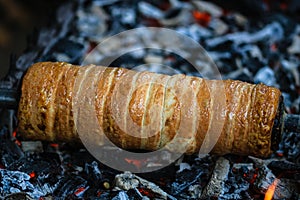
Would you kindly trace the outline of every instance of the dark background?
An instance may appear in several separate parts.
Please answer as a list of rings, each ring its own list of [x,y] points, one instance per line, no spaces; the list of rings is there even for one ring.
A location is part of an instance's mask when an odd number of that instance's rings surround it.
[[[27,45],[27,41],[33,33],[43,27],[47,27],[47,24],[50,24],[57,7],[69,0],[0,0],[0,79],[6,75],[9,67],[11,57],[18,57],[25,49]],[[217,4],[226,9],[236,10],[248,17],[253,18],[259,18],[266,14],[264,10],[262,2],[268,2],[274,12],[275,11],[280,8],[280,3],[288,3],[287,13],[293,13],[293,17],[297,16],[298,20],[300,20],[299,14],[295,15],[295,14],[300,12],[300,0],[224,0],[209,0],[212,2]],[[123,0],[126,1],[130,1],[134,2],[138,0]]]
[[[65,1],[59,0],[0,0],[0,79],[4,77],[8,70],[10,62],[11,56],[16,57],[22,53],[25,49],[27,45],[27,41],[36,29],[37,30],[41,27],[47,26],[47,24],[51,23],[51,16],[53,16],[58,5]]]

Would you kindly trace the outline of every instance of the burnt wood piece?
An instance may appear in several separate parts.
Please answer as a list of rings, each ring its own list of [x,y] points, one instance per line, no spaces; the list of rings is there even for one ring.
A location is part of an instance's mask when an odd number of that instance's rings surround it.
[[[284,117],[284,126],[283,131],[287,133],[292,132],[300,133],[300,116],[295,114],[286,114]]]
[[[20,94],[17,90],[11,89],[0,88],[0,108],[14,109],[18,108],[18,106],[20,95],[18,94]]]

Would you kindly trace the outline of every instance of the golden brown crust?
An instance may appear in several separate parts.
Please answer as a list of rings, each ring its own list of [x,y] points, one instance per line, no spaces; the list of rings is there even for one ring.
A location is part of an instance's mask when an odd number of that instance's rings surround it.
[[[195,152],[199,152],[201,145],[203,144],[204,138],[207,132],[209,124],[210,118],[210,94],[208,86],[208,80],[201,79],[203,80],[200,81],[200,85],[197,92],[197,107],[198,113],[197,117],[198,121],[197,123],[198,127],[197,126],[196,141],[196,147]]]
[[[250,119],[252,123],[250,125],[248,138],[247,142],[249,148],[253,149],[254,152],[259,155],[269,155],[271,152],[270,148],[271,146],[271,137],[272,129],[274,122],[278,105],[280,100],[280,92],[278,89],[269,87],[262,84],[257,84],[254,89],[252,95],[251,107],[253,108],[250,112]]]
[[[65,63],[57,63],[46,62],[34,64],[29,70],[23,80],[22,91],[22,97],[20,101],[19,117],[20,121],[20,130],[24,133],[24,137],[32,139],[43,139],[52,141],[55,140],[55,133],[53,129],[54,125],[55,117],[55,112],[56,112],[54,103],[58,84],[63,74],[68,68]]]
[[[79,68],[80,67],[72,67],[72,65],[67,65],[68,69],[64,72],[58,84],[55,101],[54,102],[56,109],[54,126],[54,130],[56,137],[57,140],[63,140],[68,137],[68,140],[72,140],[76,139],[76,135],[74,135],[74,131],[75,129],[72,108],[72,103],[71,105],[72,100],[74,83],[75,83],[75,78],[78,72]]]
[[[223,81],[224,87],[226,93],[225,96],[226,100],[225,117],[224,125],[219,139],[216,145],[213,150],[213,153],[221,154],[241,152],[238,154],[247,154],[248,149],[247,144],[245,147],[245,138],[247,138],[248,130],[248,126],[251,122],[248,117],[249,110],[252,109],[249,104],[251,100],[250,95],[253,89],[254,85],[239,81],[225,80],[227,81]]]
[[[19,108],[19,129],[23,134],[24,138],[36,140],[61,141],[70,141],[79,138],[74,122],[79,116],[73,116],[74,109],[73,105],[80,105],[89,110],[89,105],[85,105],[84,101],[94,101],[96,119],[99,127],[110,140],[119,147],[126,149],[141,149],[153,151],[166,146],[169,150],[189,153],[197,153],[203,144],[204,139],[209,143],[215,139],[213,135],[205,139],[207,130],[220,131],[220,135],[211,153],[221,154],[232,153],[247,155],[266,156],[270,154],[271,134],[279,101],[280,93],[278,89],[259,84],[255,85],[239,81],[228,80],[224,81],[214,81],[182,75],[169,76],[147,72],[137,72],[120,68],[111,68],[91,66],[85,67],[74,66],[66,63],[58,63],[45,62],[37,63],[30,67],[23,80],[22,93]],[[224,123],[219,130],[213,128],[218,123],[221,118]],[[89,118],[88,110],[80,119],[87,122]],[[95,80],[95,90],[83,87],[92,87],[88,80]],[[219,98],[224,98],[224,106],[221,106]],[[168,145],[170,143],[175,142],[176,146]]]
[[[152,75],[153,79],[151,81],[148,94],[147,93],[147,98],[146,105],[143,117],[142,130],[141,128],[142,133],[141,148],[145,148],[149,150],[156,150],[160,148],[161,133],[164,126],[163,121],[163,114],[165,97],[166,85],[170,77],[165,75],[160,74]]]

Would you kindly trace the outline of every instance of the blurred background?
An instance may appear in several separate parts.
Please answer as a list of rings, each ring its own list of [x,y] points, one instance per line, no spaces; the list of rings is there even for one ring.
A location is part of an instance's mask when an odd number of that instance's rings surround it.
[[[5,76],[8,70],[10,62],[11,56],[15,56],[18,57],[26,47],[27,41],[34,32],[40,28],[38,27],[45,26],[51,20],[51,16],[55,13],[57,6],[66,0],[47,0],[43,1],[35,0],[0,0],[0,79]]]
[[[41,26],[45,27],[51,20],[51,16],[53,16],[57,7],[68,0],[46,0],[42,1],[36,0],[0,0],[0,80],[7,73],[10,63],[11,56],[18,57],[26,47],[27,42],[36,30],[37,32]],[[237,10],[244,15],[252,18],[261,17],[266,9],[262,6],[267,4],[270,6],[270,10],[282,9],[286,4],[288,7],[284,9],[289,13],[297,13],[300,9],[300,0],[229,0],[225,1],[221,0],[211,0],[210,2],[217,4],[226,9]],[[130,2],[131,0],[126,0],[126,2]]]

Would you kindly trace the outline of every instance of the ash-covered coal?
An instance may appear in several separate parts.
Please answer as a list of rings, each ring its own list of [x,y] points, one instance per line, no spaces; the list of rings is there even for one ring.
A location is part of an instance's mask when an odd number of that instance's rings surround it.
[[[169,28],[189,37],[203,46],[217,65],[224,79],[236,79],[254,83],[263,83],[277,87],[282,91],[287,113],[300,114],[299,40],[300,28],[298,12],[293,11],[298,7],[293,7],[296,1],[284,1],[280,7],[273,5],[271,1],[255,1],[256,6],[264,15],[253,16],[240,7],[234,5],[233,1],[228,1],[231,6],[224,6],[225,2],[216,4],[206,1],[195,1],[173,0],[159,1],[147,0],[130,2],[117,0],[101,0],[89,1],[83,0],[76,2],[63,4],[57,11],[56,17],[51,24],[34,33],[29,41],[28,47],[19,58],[14,58],[8,76],[0,82],[0,88],[18,88],[23,74],[32,63],[45,60],[70,62],[74,64],[80,64],[90,52],[108,37],[132,28],[152,26]],[[16,110],[1,109],[0,146],[0,197],[8,199],[33,198],[50,199],[54,198],[71,199],[145,199],[157,198],[164,199],[263,199],[270,186],[277,180],[278,190],[274,192],[274,199],[299,199],[299,163],[300,135],[295,133],[285,133],[278,151],[273,154],[271,160],[229,155],[222,157],[207,156],[203,158],[195,156],[185,156],[169,166],[158,171],[138,175],[116,171],[96,161],[85,148],[66,144],[53,144],[38,142],[19,141],[16,137]],[[151,39],[152,35],[146,35],[147,40],[138,43],[135,36],[110,43],[104,50],[96,51],[89,59],[96,63],[113,56],[117,51],[126,50],[129,44],[140,50],[125,54],[114,61],[112,65],[132,68],[139,65],[144,65],[139,69],[169,74],[176,73],[184,73],[188,75],[200,76],[206,73],[206,67],[199,73],[184,59],[179,55],[161,50],[165,41],[161,37],[154,43]],[[142,162],[128,158],[125,164],[140,167]],[[144,49],[150,42],[156,49]],[[183,55],[189,47],[178,48]],[[107,157],[111,157],[109,148],[106,153]],[[198,65],[205,65],[201,58]],[[152,167],[160,164],[155,160]],[[248,2],[238,2],[239,6]],[[174,46],[183,46],[174,42]]]

